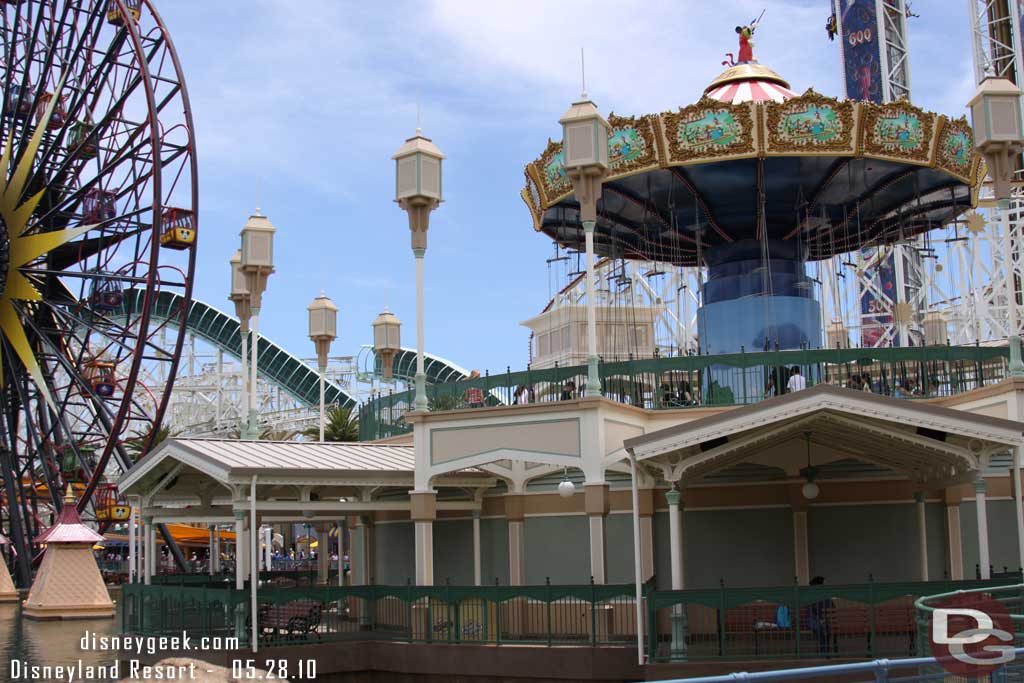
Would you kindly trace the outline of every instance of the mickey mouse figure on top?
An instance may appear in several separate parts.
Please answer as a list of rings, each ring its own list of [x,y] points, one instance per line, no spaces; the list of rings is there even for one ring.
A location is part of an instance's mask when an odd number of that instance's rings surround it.
[[[735,30],[739,37],[739,46],[738,59],[734,59],[733,53],[725,53],[728,58],[721,63],[726,66],[735,66],[740,64],[755,63],[756,61],[753,56],[753,46],[754,48],[753,36],[759,24],[765,13],[765,9],[755,20],[744,26],[736,26]]]

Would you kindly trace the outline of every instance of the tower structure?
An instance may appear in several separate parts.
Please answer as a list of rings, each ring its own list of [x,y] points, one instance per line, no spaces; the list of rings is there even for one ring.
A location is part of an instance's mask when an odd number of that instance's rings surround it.
[[[889,246],[870,246],[860,249],[854,256],[856,283],[856,336],[860,345],[873,347],[918,345],[923,343],[923,326],[928,294],[922,256],[922,240],[920,238]],[[910,98],[911,90],[906,22],[908,14],[905,0],[834,0],[833,7],[843,69],[844,92],[847,98],[882,104]],[[835,258],[822,267],[830,280],[834,280],[841,266]],[[832,313],[831,330],[843,320],[837,306]]]

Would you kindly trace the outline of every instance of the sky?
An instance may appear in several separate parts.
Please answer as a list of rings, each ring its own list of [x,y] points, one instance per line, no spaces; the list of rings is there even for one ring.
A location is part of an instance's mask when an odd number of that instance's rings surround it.
[[[340,307],[339,334],[331,355],[354,354],[371,340],[371,322],[386,305],[403,321],[402,346],[415,347],[415,270],[406,215],[394,204],[394,152],[416,129],[418,108],[423,131],[445,152],[444,202],[431,218],[425,265],[425,350],[482,372],[523,369],[528,361],[528,330],[518,323],[540,312],[552,293],[545,261],[552,253],[551,241],[535,231],[521,196],[524,166],[541,154],[549,138],[560,139],[559,117],[580,92],[580,48],[585,49],[587,90],[604,114],[641,115],[691,105],[721,70],[725,52],[736,52],[735,26],[766,12],[756,36],[755,57],[790,81],[792,88],[839,96],[842,86],[838,44],[827,39],[828,1],[662,0],[438,0],[355,2],[336,0],[165,0],[157,2],[183,65],[195,120],[200,188],[200,222],[195,297],[230,313],[228,260],[239,244],[239,232],[256,205],[276,224],[275,269],[264,298],[259,330],[298,356],[315,355],[307,335],[307,305],[323,290]],[[916,0],[909,23],[912,99],[919,107],[959,117],[974,89],[967,8],[955,0]]]

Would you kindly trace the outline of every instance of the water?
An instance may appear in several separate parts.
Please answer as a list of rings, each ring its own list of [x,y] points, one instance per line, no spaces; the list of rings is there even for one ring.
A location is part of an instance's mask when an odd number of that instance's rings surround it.
[[[18,604],[0,604],[0,683],[18,680],[12,676],[12,661],[17,660],[35,666],[77,665],[80,660],[83,667],[96,666],[110,666],[115,661],[117,653],[112,651],[83,651],[80,647],[80,642],[86,631],[103,635],[119,633],[121,621],[119,615],[112,619],[60,621],[36,621],[22,618]],[[108,683],[116,679],[101,677],[92,680]],[[42,676],[34,680],[50,681],[59,679]],[[22,680],[33,680],[22,673]]]

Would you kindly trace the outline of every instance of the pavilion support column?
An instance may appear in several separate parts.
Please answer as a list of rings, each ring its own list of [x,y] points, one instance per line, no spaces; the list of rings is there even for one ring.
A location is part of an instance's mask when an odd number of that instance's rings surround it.
[[[436,518],[436,491],[414,491],[410,493],[411,509],[411,518],[415,527],[415,550],[416,586],[430,586],[434,584],[433,541],[433,523]]]
[[[946,516],[948,556],[951,580],[963,580],[964,576],[963,557],[963,548],[960,509],[960,500],[954,489],[946,489]]]
[[[344,519],[340,519],[336,522],[338,525],[338,586],[345,586],[345,542],[348,538],[348,525]]]
[[[505,498],[505,512],[508,523],[509,553],[509,584],[513,586],[523,585],[525,581],[525,546],[524,523],[524,496],[520,494],[507,494]]]
[[[638,493],[639,501],[642,579],[646,584],[654,575],[654,553],[653,520],[655,510],[653,489],[641,489]]]
[[[671,572],[671,590],[684,590],[683,537],[682,496],[675,488],[665,494],[669,509],[670,554]],[[677,605],[672,608],[671,623],[671,637],[670,658],[674,661],[680,661],[685,659],[687,655],[686,635],[688,629],[686,609],[684,605]]]
[[[245,561],[246,553],[244,552],[245,542],[245,510],[235,510],[234,514],[235,518],[234,527],[235,525],[235,566],[236,590],[243,590],[246,575],[245,568]]]
[[[152,516],[143,516],[143,559],[144,581],[145,585],[150,585],[152,578],[154,568],[153,559],[155,543],[155,538],[153,533],[154,527]]]
[[[472,511],[473,556],[474,585],[479,587],[482,583],[481,532],[481,510],[476,509]]]
[[[317,580],[319,585],[326,585],[329,580],[330,555],[329,550],[330,526],[327,522],[322,522],[316,527],[318,539],[317,558]]]
[[[129,577],[129,583],[136,583],[138,579],[138,561],[137,543],[136,510],[133,502],[129,508],[130,512],[129,519],[129,536],[128,555]]]
[[[221,560],[220,556],[221,552],[221,531],[219,525],[214,525],[213,530],[214,530],[211,560],[214,573],[220,574],[221,569]]]
[[[917,519],[919,547],[919,577],[921,581],[929,581],[928,558],[927,527],[926,516],[926,493],[922,491],[914,493]]]
[[[606,521],[610,506],[608,485],[604,483],[584,484],[584,499],[589,528],[590,568],[591,576],[595,584],[607,584],[607,576]]]
[[[356,520],[356,529],[358,541],[358,562],[354,565],[353,585],[371,585],[373,581],[373,574],[375,563],[374,549],[375,541],[373,518],[368,515],[361,515]]]
[[[799,508],[794,507],[793,514],[794,544],[795,554],[795,572],[798,584],[803,585],[808,585],[810,580],[809,555],[808,532],[808,509],[805,505]]]
[[[974,482],[975,497],[977,510],[977,529],[979,548],[979,564],[980,578],[986,580],[991,578],[987,514],[987,483],[979,471]]]
[[[1021,476],[1022,459],[1024,459],[1024,446],[1019,445],[1013,448],[1012,481],[1014,494],[1017,540],[1018,550],[1018,569],[1024,572],[1024,501],[1022,501]]]
[[[211,524],[208,524],[208,575],[213,576],[215,572],[213,557],[215,541],[216,531],[215,525]]]

